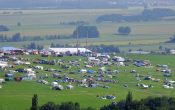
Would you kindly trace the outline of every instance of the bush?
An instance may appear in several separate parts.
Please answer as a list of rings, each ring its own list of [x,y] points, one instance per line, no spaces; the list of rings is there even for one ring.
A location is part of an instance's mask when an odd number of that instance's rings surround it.
[[[118,33],[122,35],[127,35],[131,32],[131,28],[129,27],[119,27],[118,29]]]
[[[9,28],[7,26],[1,25],[0,26],[0,32],[5,31],[9,31]]]

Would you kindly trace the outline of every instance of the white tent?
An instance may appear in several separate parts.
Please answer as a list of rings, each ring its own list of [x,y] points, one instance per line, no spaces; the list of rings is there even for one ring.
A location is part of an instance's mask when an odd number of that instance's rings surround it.
[[[75,87],[73,86],[69,84],[69,85],[66,86],[67,89],[73,89]]]
[[[51,85],[53,87],[57,86],[59,84],[56,82],[52,82]]]
[[[122,57],[118,56],[114,56],[113,59],[114,61],[119,62],[124,62],[126,60]]]
[[[82,53],[89,52],[93,52],[85,48],[49,48],[50,51],[54,51],[56,53],[63,53],[70,52],[72,54],[80,52]]]
[[[87,70],[86,69],[82,69],[81,68],[80,73],[87,73]]]
[[[3,61],[0,61],[0,68],[3,68],[8,66],[8,63]]]
[[[6,81],[4,79],[0,78],[0,83],[4,83]]]

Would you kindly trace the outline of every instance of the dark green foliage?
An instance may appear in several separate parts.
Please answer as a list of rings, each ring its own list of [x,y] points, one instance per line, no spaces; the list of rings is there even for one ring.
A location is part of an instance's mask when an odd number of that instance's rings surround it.
[[[113,102],[110,104],[106,106],[106,105],[100,108],[100,110],[175,110],[175,98],[170,98],[165,96],[161,97],[150,97],[143,99],[142,99],[139,101],[133,100],[133,97],[131,92],[128,92],[128,95],[127,95],[125,100],[122,100],[118,102]],[[39,110],[95,110],[95,109],[90,107],[81,109],[79,103],[75,102],[77,103],[69,102],[65,102],[61,103],[61,105],[53,103],[54,102],[49,102],[39,107]],[[38,99],[36,94],[35,93],[32,99],[32,106],[30,110],[37,110],[38,108]]]
[[[30,44],[26,46],[26,45],[23,46],[24,48],[29,49],[34,49],[41,50],[45,47],[42,45],[36,45],[35,42],[31,42]]]
[[[83,110],[97,110],[91,107],[89,107],[87,108],[80,109]]]
[[[59,110],[80,110],[80,106],[79,103],[67,102],[65,102],[61,104],[59,108]]]
[[[13,35],[11,41],[14,42],[18,42],[22,40],[21,35],[20,33],[17,33]]]
[[[128,27],[119,27],[118,29],[118,33],[122,35],[127,35],[131,32],[131,28],[127,26]]]
[[[146,9],[141,13],[137,15],[123,16],[125,15],[117,14],[111,14],[99,16],[96,20],[96,22],[102,22],[106,21],[117,22],[130,22],[145,21],[150,21],[161,20],[165,17],[168,17],[175,16],[175,12],[173,10],[165,8],[156,8],[152,9]]]
[[[103,53],[112,53],[110,52],[120,53],[120,49],[117,47],[113,45],[90,45],[92,46],[88,46],[88,50],[89,49],[96,52]]]
[[[39,110],[59,110],[59,105],[57,105],[52,102],[49,102],[45,104],[40,107],[39,106]]]
[[[85,37],[91,38],[95,38],[99,37],[99,32],[96,26],[78,26],[74,32],[73,33],[73,37],[75,38],[79,37],[77,38],[87,38]]]
[[[146,107],[147,106],[150,110],[174,110],[175,108],[175,98],[171,98],[167,97],[163,96],[165,97],[159,97],[153,98],[149,97],[143,100],[142,99],[142,103],[144,103]]]
[[[17,26],[21,26],[21,22],[17,22]]]
[[[7,26],[1,25],[0,26],[0,32],[5,31],[9,31],[9,28]]]
[[[175,35],[172,37],[171,37],[169,41],[166,42],[168,43],[175,43]]]
[[[132,93],[130,92],[128,92],[128,94],[126,98],[125,106],[125,110],[131,110],[132,106]]]
[[[32,97],[32,105],[30,110],[38,110],[38,99],[37,94],[33,94],[35,95]]]
[[[118,106],[114,104],[109,104],[111,105],[105,106],[100,108],[100,110],[120,110]]]
[[[60,105],[56,104],[52,102],[49,102],[45,104],[40,107],[39,106],[39,110],[96,110],[90,107],[82,109],[80,109],[80,107],[79,103],[67,102],[60,103],[62,104]]]
[[[28,49],[36,49],[36,44],[33,42],[31,42],[28,47]]]
[[[30,41],[37,41],[48,40],[63,39],[68,39],[72,37],[73,36],[66,36],[62,35],[62,36],[57,35],[53,35],[41,36],[21,36],[21,34],[19,33],[17,33],[15,34],[10,37],[11,36],[7,37],[6,35],[1,34],[0,37],[0,42],[15,42]]]
[[[126,100],[120,101],[116,104],[112,104],[114,103],[108,105],[108,106],[101,107],[100,110],[175,110],[175,98],[163,97],[149,97],[145,99],[139,100],[141,101],[132,100],[132,94],[133,93],[129,92],[126,98]]]

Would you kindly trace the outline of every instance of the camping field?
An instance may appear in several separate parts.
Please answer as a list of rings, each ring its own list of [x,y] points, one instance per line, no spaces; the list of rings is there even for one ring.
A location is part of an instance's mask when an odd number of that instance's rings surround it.
[[[58,74],[64,75],[68,75],[70,77],[77,79],[82,79],[84,76],[89,75],[93,78],[96,78],[97,74],[96,72],[92,74],[83,73],[79,73],[78,70],[82,68],[84,69],[86,58],[84,57],[78,56],[50,57],[52,56],[46,57],[42,57],[38,55],[30,55],[18,56],[21,58],[28,58],[28,61],[30,61],[32,66],[40,65],[44,67],[44,70],[33,69],[38,72],[37,74],[37,78],[33,80],[21,81],[22,82],[10,81],[5,82],[7,83],[2,84],[2,88],[0,90],[0,109],[5,110],[14,110],[14,108],[20,110],[25,110],[30,108],[31,104],[31,99],[33,94],[37,94],[39,99],[39,106],[49,101],[52,101],[56,103],[67,101],[79,102],[82,108],[90,106],[98,110],[100,106],[106,105],[114,101],[118,101],[124,99],[129,91],[133,92],[133,97],[138,100],[150,96],[170,96],[175,97],[175,89],[167,89],[163,88],[163,81],[166,79],[171,80],[175,80],[175,74],[174,76],[175,66],[175,57],[172,55],[142,55],[130,54],[126,55],[120,55],[128,59],[137,60],[135,59],[145,60],[149,60],[152,66],[144,67],[137,67],[133,65],[133,62],[126,62],[127,66],[119,66],[113,65],[105,66],[105,68],[112,71],[117,69],[120,73],[112,73],[113,77],[111,80],[116,80],[116,83],[99,82],[97,83],[102,84],[108,86],[109,88],[96,87],[92,88],[88,88],[77,86],[77,84],[73,83],[74,88],[70,90],[64,89],[60,91],[52,90],[50,84],[52,82],[59,79],[53,77],[52,72],[44,71],[48,68],[50,68],[63,71]],[[53,59],[57,60],[61,59],[65,61],[64,65],[68,65],[68,62],[72,60],[77,60],[81,66],[73,66],[69,69],[64,69],[60,67],[58,63],[54,65],[38,64],[31,63],[37,58],[42,59],[53,60]],[[158,69],[163,69],[155,66],[158,64],[163,65],[167,65],[172,71],[172,77],[164,77],[162,72],[155,70]],[[157,82],[150,80],[144,80],[144,77],[141,77],[141,81],[137,81],[135,77],[138,74],[144,76],[151,76],[152,78],[161,79]],[[48,74],[48,78],[44,79],[50,83],[46,85],[42,84],[36,82],[40,78],[38,77],[43,75]],[[14,70],[18,68],[29,68],[25,65],[16,65],[14,68],[10,68],[3,72],[0,72],[0,77],[3,77],[6,72],[7,74],[9,69]],[[112,95],[117,96],[115,100],[106,100],[99,98],[105,95]],[[139,83],[140,85],[141,83],[149,85],[151,84],[153,87],[145,89],[140,87],[135,86]],[[98,67],[94,66],[96,67],[89,68],[95,71],[98,71]],[[22,76],[24,73],[15,73],[15,76]],[[68,83],[61,82],[60,84],[65,87]],[[129,73],[131,70],[136,70],[138,73]],[[103,76],[107,79],[109,79],[108,75]],[[70,74],[73,70],[74,74]],[[123,85],[128,85],[126,86]]]

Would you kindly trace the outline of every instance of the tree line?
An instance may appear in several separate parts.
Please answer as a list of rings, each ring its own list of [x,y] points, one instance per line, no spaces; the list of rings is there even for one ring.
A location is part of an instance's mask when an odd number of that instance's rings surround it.
[[[97,23],[106,22],[104,21],[119,22],[134,22],[145,21],[149,21],[162,20],[165,18],[163,17],[168,17],[175,16],[175,11],[171,9],[165,8],[156,8],[152,9],[144,9],[143,12],[139,13],[141,14],[132,15],[128,15],[114,14],[107,14],[99,16],[96,20]]]
[[[175,98],[171,97],[164,96],[160,97],[149,97],[142,99],[138,101],[139,100],[133,100],[132,92],[128,92],[128,93],[125,100],[122,100],[118,102],[112,102],[111,104],[107,105],[101,107],[100,110],[174,110],[175,108]],[[89,107],[85,108],[81,108],[79,103],[77,102],[64,102],[60,104],[56,104],[53,102],[47,102],[46,104],[39,106],[38,105],[38,98],[37,94],[34,94],[33,98],[32,96],[32,107],[31,105],[30,110],[96,110],[95,108]]]
[[[174,36],[170,37],[169,41],[165,42],[168,43],[175,43],[175,35],[172,35]]]
[[[116,46],[112,45],[106,45],[100,44],[102,45],[90,45],[86,47],[85,48],[89,49],[95,52],[102,53],[111,53],[115,52],[116,53],[120,53],[120,49]],[[71,47],[75,48],[78,46],[74,46],[67,44],[64,45],[51,43],[50,47],[53,48],[58,48],[67,47]],[[80,47],[79,45],[78,47]]]
[[[63,39],[78,38],[76,37],[81,38],[86,38],[86,37],[90,38],[94,38],[99,37],[99,32],[96,26],[78,26],[74,31],[72,35],[54,35],[38,36],[21,36],[21,34],[20,33],[16,33],[10,37],[5,36],[7,35],[0,34],[0,42],[15,42],[30,41],[35,41],[50,40]],[[0,25],[0,30],[1,32],[2,28],[1,26],[3,25]],[[5,31],[5,28],[4,29]]]
[[[21,34],[19,33],[17,33],[13,35],[10,37],[5,36],[7,35],[0,34],[0,42],[15,42],[30,41],[35,41],[50,40],[63,39],[67,39],[71,38],[71,36],[59,35],[53,35],[39,36],[32,36],[34,37],[30,36],[21,36]]]
[[[34,42],[32,42],[28,44],[21,46],[25,49],[27,49],[36,50],[34,49],[40,50],[44,49],[44,46],[42,45],[38,45]]]

